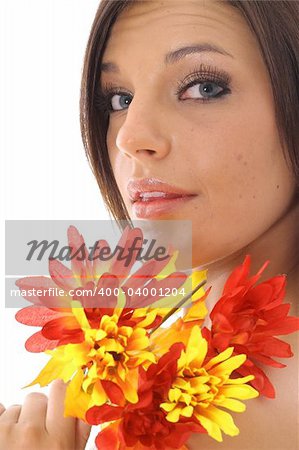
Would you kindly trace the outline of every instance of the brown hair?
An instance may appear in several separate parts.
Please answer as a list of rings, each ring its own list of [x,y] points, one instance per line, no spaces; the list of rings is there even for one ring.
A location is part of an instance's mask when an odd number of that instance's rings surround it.
[[[271,82],[276,111],[276,120],[283,148],[287,151],[298,186],[299,186],[299,33],[299,2],[283,0],[278,1],[266,0],[262,1],[256,0],[247,1],[231,0],[225,0],[229,4],[240,11],[258,40],[265,64],[268,70]],[[109,118],[97,108],[96,103],[99,88],[100,66],[107,42],[113,25],[122,11],[137,0],[102,0],[96,14],[89,37],[84,62],[81,90],[80,111],[81,131],[86,153],[106,204],[113,216],[117,220],[130,220],[129,216],[115,180],[109,158],[106,143],[106,136]]]

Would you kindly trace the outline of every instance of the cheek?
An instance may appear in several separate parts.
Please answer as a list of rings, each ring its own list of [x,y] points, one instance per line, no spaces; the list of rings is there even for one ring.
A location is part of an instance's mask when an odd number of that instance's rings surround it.
[[[108,129],[106,142],[110,161],[115,178],[119,188],[121,188],[122,162],[122,158],[120,153],[116,147],[115,143],[116,141],[116,133],[109,127]]]
[[[183,127],[183,131],[177,139],[177,148],[183,150],[177,162],[185,154],[184,163],[185,163],[187,175],[198,185],[200,191],[203,190],[207,197],[216,195],[221,197],[234,194],[237,196],[243,192],[254,188],[254,183],[256,176],[256,163],[260,167],[260,154],[255,155],[252,150],[253,146],[250,142],[250,132],[247,137],[246,129],[227,118],[209,117],[205,117],[201,116],[201,120],[194,121],[191,127],[189,122],[189,126]],[[226,197],[226,204],[228,201],[228,197]]]
[[[117,131],[116,127],[112,124],[113,125],[109,125],[107,133],[106,141],[110,162],[112,166],[115,177],[118,178],[121,174],[121,155],[119,151],[116,146]]]
[[[213,109],[213,114],[209,111],[201,115],[200,120],[196,120],[196,115],[192,120],[192,127],[190,127],[190,117],[188,129],[179,137],[191,162],[191,167],[199,183],[211,196],[214,192],[221,194],[221,198],[226,195],[253,201],[259,196],[267,196],[271,192],[277,195],[276,186],[280,185],[283,191],[285,186],[287,191],[289,188],[291,175],[285,161],[280,143],[271,103],[259,104],[259,108],[245,100],[233,106]],[[229,204],[229,196],[224,203]]]
[[[109,124],[106,139],[106,143],[108,151],[109,158],[112,165],[114,171],[114,161],[117,155],[115,143],[116,141],[116,135],[111,126]]]
[[[242,248],[259,237],[285,213],[291,201],[294,190],[294,180],[284,158],[272,112],[265,110],[260,116],[252,110],[243,110],[233,114],[220,117],[216,114],[208,120],[196,123],[184,133],[188,138],[185,142],[185,151],[189,153],[188,162],[190,177],[196,184],[198,191],[202,193],[192,218],[195,226],[199,253],[208,260],[220,257]],[[183,143],[183,134],[179,137]]]
[[[110,128],[108,128],[107,138],[106,141],[107,145],[108,153],[114,176],[120,192],[124,200],[127,207],[131,206],[127,202],[127,187],[128,177],[132,175],[131,165],[131,158],[130,158],[122,153],[124,152],[120,152],[115,143],[116,143],[117,132]]]

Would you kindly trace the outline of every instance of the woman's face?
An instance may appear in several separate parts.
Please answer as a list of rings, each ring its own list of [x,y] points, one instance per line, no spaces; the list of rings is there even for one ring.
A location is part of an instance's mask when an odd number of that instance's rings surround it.
[[[208,1],[167,1],[140,1],[123,12],[114,25],[103,59],[102,88],[109,91],[107,100],[111,108],[107,138],[108,151],[117,183],[131,217],[135,219],[171,219],[192,220],[194,264],[201,264],[220,259],[239,251],[262,235],[285,214],[293,195],[295,183],[284,157],[277,130],[270,81],[255,37],[237,11],[224,2]],[[153,196],[163,195],[163,191],[193,194],[176,200],[154,200]],[[153,178],[172,186],[168,189]],[[137,180],[145,180],[144,185],[133,184]],[[134,192],[138,201],[134,203],[130,199]]]

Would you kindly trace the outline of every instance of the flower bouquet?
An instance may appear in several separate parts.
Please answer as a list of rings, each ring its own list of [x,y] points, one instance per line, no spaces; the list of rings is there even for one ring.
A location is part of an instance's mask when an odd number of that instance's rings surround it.
[[[232,436],[238,435],[239,431],[231,414],[245,411],[244,401],[263,395],[270,398],[275,398],[275,389],[264,370],[265,366],[280,368],[285,366],[273,358],[289,358],[293,355],[290,346],[276,336],[292,333],[299,329],[299,318],[288,316],[290,305],[283,303],[286,281],[283,275],[259,282],[267,263],[253,276],[249,276],[250,256],[246,257],[242,265],[236,268],[225,283],[222,295],[209,315],[211,325],[207,327],[208,311],[204,303],[211,289],[203,290],[208,278],[206,271],[193,271],[191,275],[176,270],[177,252],[172,251],[162,260],[149,260],[131,275],[131,270],[137,258],[131,258],[129,265],[115,256],[105,263],[94,256],[92,260],[86,255],[72,259],[71,269],[54,259],[49,260],[50,277],[28,277],[17,280],[17,285],[25,298],[35,303],[17,312],[16,319],[21,323],[42,328],[26,341],[25,348],[31,352],[44,352],[50,356],[49,361],[30,385],[38,383],[43,387],[58,378],[67,383],[65,402],[65,415],[79,418],[92,425],[102,425],[95,442],[98,449],[121,450],[127,449],[152,450],[188,449],[186,443],[191,433],[205,433],[217,441],[222,442],[222,433]],[[137,236],[142,239],[141,229],[126,227],[118,244],[126,253]],[[74,254],[86,246],[84,240],[74,226],[68,229],[69,244]],[[32,287],[41,289],[43,295],[32,298],[25,294]],[[63,292],[63,296],[52,298],[56,288]],[[187,282],[190,276],[192,289],[186,292]],[[177,318],[167,327],[169,317]],[[185,308],[188,299],[190,304]]]

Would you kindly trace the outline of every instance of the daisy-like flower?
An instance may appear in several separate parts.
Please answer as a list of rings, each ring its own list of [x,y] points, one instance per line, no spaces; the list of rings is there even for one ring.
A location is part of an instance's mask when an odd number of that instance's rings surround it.
[[[239,434],[239,430],[235,424],[231,415],[222,408],[237,412],[245,411],[245,405],[240,401],[254,398],[258,396],[258,392],[246,383],[254,378],[250,375],[242,378],[230,378],[231,373],[244,363],[246,355],[232,356],[234,348],[228,348],[218,355],[207,361],[208,342],[202,337],[199,326],[194,326],[185,350],[183,350],[177,364],[177,374],[168,392],[166,400],[160,406],[167,413],[166,418],[170,423],[176,423],[182,420],[192,420],[202,425],[211,437],[218,441],[222,441],[222,430],[226,435],[235,436]]]
[[[90,262],[85,251],[85,257],[72,261],[72,269],[67,268],[57,261],[50,261],[50,269],[51,279],[44,277],[29,277],[18,281],[18,286],[25,290],[34,285],[48,287],[55,282],[65,294],[62,301],[65,306],[61,309],[48,306],[49,297],[40,299],[49,307],[31,306],[18,312],[15,318],[23,323],[42,326],[41,330],[30,338],[26,343],[26,349],[33,351],[45,351],[52,356],[50,360],[31,385],[37,383],[43,386],[58,378],[69,383],[66,395],[65,414],[83,418],[87,409],[94,405],[102,405],[108,402],[119,405],[138,402],[138,367],[146,367],[157,360],[150,346],[149,331],[160,324],[171,309],[163,304],[161,296],[159,300],[150,292],[159,292],[169,288],[183,288],[188,278],[186,274],[174,271],[177,252],[161,261],[150,260],[144,264],[131,276],[129,271],[135,261],[133,257],[129,266],[125,265],[123,258],[110,261],[109,266],[96,259]],[[127,251],[137,236],[143,241],[141,230],[127,228],[117,245]],[[72,226],[69,230],[69,243],[74,252],[85,247],[84,240]],[[94,293],[91,301],[89,297],[83,298],[77,290],[88,289]],[[133,294],[146,283],[148,295]],[[109,287],[111,295],[104,297],[99,293],[101,289]],[[173,296],[169,301],[176,302]],[[116,287],[118,294],[113,294]]]
[[[242,375],[252,374],[255,378],[251,383],[261,394],[271,398],[275,397],[274,387],[262,369],[263,364],[279,369],[286,366],[272,357],[288,358],[293,356],[290,345],[275,336],[290,334],[299,330],[299,318],[288,316],[290,304],[283,303],[285,293],[286,279],[284,275],[274,277],[261,283],[256,284],[267,264],[262,267],[256,275],[249,277],[250,257],[247,256],[242,265],[236,268],[230,276],[225,284],[222,296],[214,307],[210,315],[212,323],[211,330],[203,330],[203,334],[210,342],[211,350],[221,352],[230,346],[234,346],[234,354],[247,354],[247,361],[236,371]]]
[[[66,393],[65,410],[66,415],[71,415],[83,418],[87,409],[93,405],[104,405],[107,401],[122,405],[126,402],[136,403],[138,399],[137,391],[138,385],[138,370],[140,366],[146,367],[151,363],[155,362],[155,355],[148,350],[149,344],[149,338],[143,322],[148,322],[148,317],[144,316],[142,322],[139,321],[141,314],[139,310],[136,320],[133,309],[129,312],[123,309],[115,309],[112,315],[102,314],[98,328],[92,328],[83,309],[74,304],[73,313],[81,327],[84,338],[81,343],[72,343],[60,346],[53,350],[45,351],[52,357],[37,377],[30,385],[38,383],[43,387],[55,379],[60,378],[65,382],[69,382]]]
[[[25,346],[28,351],[39,352],[55,348],[60,345],[83,342],[85,336],[71,307],[71,301],[79,300],[92,327],[97,327],[105,314],[113,314],[113,309],[121,303],[122,307],[142,310],[140,321],[145,308],[159,309],[162,314],[155,314],[155,324],[149,317],[149,324],[153,327],[158,325],[169,310],[170,305],[176,304],[179,300],[172,297],[163,298],[162,293],[168,288],[184,289],[188,286],[187,274],[175,271],[176,251],[163,260],[156,260],[152,259],[143,264],[140,269],[130,274],[131,269],[136,261],[136,256],[143,240],[143,234],[139,228],[125,229],[116,247],[124,249],[123,254],[128,254],[133,241],[137,241],[136,249],[129,263],[123,258],[113,257],[109,260],[104,262],[98,256],[101,246],[109,248],[108,242],[102,240],[98,241],[98,246],[93,255],[93,259],[89,260],[84,240],[75,227],[71,226],[68,230],[68,241],[74,255],[79,253],[79,256],[71,259],[71,269],[65,266],[57,260],[49,260],[49,268],[50,278],[43,276],[21,278],[16,283],[24,297],[35,305],[24,308],[17,312],[16,319],[23,324],[42,327],[41,330],[32,335],[26,342]],[[38,290],[44,294],[32,296],[28,293],[34,289]],[[93,296],[81,294],[87,292],[94,292]],[[120,297],[114,294],[117,290],[121,291]],[[111,295],[104,295],[108,287]],[[148,294],[143,294],[145,284]],[[61,293],[53,295],[58,289]]]
[[[96,307],[107,308],[115,308],[118,299],[114,293],[114,289],[119,287],[121,275],[124,279],[129,273],[136,259],[132,257],[130,263],[126,265],[124,260],[113,257],[107,261],[103,261],[98,257],[101,246],[111,249],[105,240],[99,240],[97,248],[94,252],[92,260],[88,259],[88,254],[83,237],[73,225],[68,228],[68,243],[73,255],[78,255],[71,258],[71,269],[55,259],[49,259],[49,270],[50,278],[45,276],[27,277],[19,279],[16,283],[22,293],[23,297],[34,304],[17,312],[16,319],[23,324],[42,327],[42,329],[30,337],[26,342],[25,346],[28,351],[35,352],[41,352],[68,343],[83,342],[84,336],[81,327],[72,312],[71,304],[72,300],[79,300],[84,307],[88,318],[91,322],[100,320]],[[127,252],[134,239],[139,239],[139,244],[135,247],[140,248],[143,233],[137,228],[131,229],[127,227],[124,231],[117,245]],[[106,287],[112,288],[110,297],[99,295],[101,289],[105,292]],[[33,289],[41,291],[42,295],[37,296],[27,295]],[[86,291],[96,291],[93,296],[81,296]]]
[[[173,381],[175,380],[177,372],[177,362],[185,345],[177,343],[172,346],[170,351],[163,355],[156,364],[151,364],[148,370],[140,369],[139,374],[138,402],[134,404],[128,404],[122,407],[112,405],[94,406],[87,411],[86,418],[89,424],[95,425],[109,423],[96,437],[96,444],[98,449],[123,450],[127,449],[152,450],[168,450],[173,449],[188,450],[184,445],[192,432],[207,433],[201,425],[185,420],[178,423],[172,423],[166,420],[166,415],[160,407],[161,402],[165,399]]]

